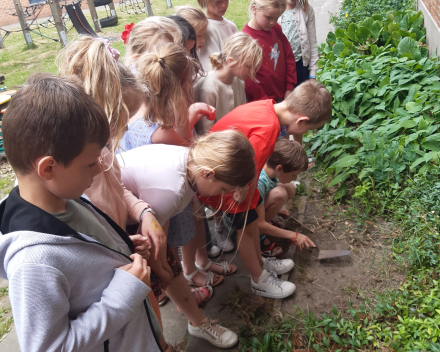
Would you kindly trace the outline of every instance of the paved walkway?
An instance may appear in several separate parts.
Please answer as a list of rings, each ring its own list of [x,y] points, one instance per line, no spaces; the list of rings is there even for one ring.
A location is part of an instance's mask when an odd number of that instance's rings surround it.
[[[224,309],[228,298],[237,286],[244,291],[250,291],[250,277],[245,268],[238,253],[231,262],[238,266],[238,273],[226,278],[220,286],[215,288],[214,296],[206,304],[203,310],[205,315],[220,319],[221,323],[235,330],[237,329],[227,309]],[[187,351],[195,351],[216,352],[221,350],[214,347],[208,343],[199,339],[193,338],[187,334],[187,321],[185,316],[179,314],[176,309],[174,303],[170,302],[161,309],[166,340],[172,343],[176,343],[185,339],[187,342],[186,347]],[[334,29],[329,24],[330,13],[338,12],[341,0],[309,0],[315,10],[316,16],[316,26],[318,43],[324,42],[329,31]],[[9,334],[0,344],[0,351],[5,352],[20,352],[16,334],[14,327]],[[231,260],[234,254],[226,254],[222,256],[221,260]],[[238,351],[238,345],[237,347],[228,351]]]

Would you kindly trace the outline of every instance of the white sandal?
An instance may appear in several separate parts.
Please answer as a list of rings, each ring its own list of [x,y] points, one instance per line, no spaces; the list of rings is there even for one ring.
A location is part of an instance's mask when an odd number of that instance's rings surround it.
[[[214,277],[215,273],[209,271],[207,272],[202,271],[198,269],[195,270],[195,271],[188,275],[187,275],[183,272],[185,279],[188,281],[189,285],[197,286],[201,287],[202,286],[209,286],[213,287],[216,286],[222,282],[224,277],[222,275],[218,275],[218,279],[214,284]],[[206,275],[206,277],[203,283],[199,284],[193,281],[193,277],[199,272],[205,275]]]
[[[221,272],[217,274],[226,276],[234,274],[237,270],[237,266],[233,264],[229,264],[228,261],[214,263],[210,258],[208,264],[204,267],[201,266],[196,263],[195,264],[198,269],[203,272],[208,272],[208,270],[211,266],[213,264],[219,265],[221,268]]]

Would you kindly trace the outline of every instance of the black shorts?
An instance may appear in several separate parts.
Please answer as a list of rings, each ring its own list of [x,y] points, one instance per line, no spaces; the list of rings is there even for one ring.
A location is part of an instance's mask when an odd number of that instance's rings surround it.
[[[244,227],[250,224],[258,219],[258,215],[255,208],[250,210],[246,212],[234,213],[226,213],[226,214],[231,221],[236,230],[240,230]],[[262,199],[261,195],[258,201],[257,206],[261,204],[263,201],[263,197]],[[247,217],[246,219],[246,215],[247,213]]]

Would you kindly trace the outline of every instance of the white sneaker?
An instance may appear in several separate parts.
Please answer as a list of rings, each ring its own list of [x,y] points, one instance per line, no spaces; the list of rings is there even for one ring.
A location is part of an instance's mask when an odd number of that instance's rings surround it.
[[[195,327],[190,323],[188,323],[188,331],[190,335],[198,337],[204,339],[208,341],[215,346],[221,348],[229,348],[237,344],[238,340],[238,336],[232,331],[218,324],[217,325],[218,320],[211,320],[208,316],[201,321],[199,326]]]
[[[281,299],[290,296],[294,292],[296,288],[295,284],[288,281],[279,280],[275,272],[269,272],[264,270],[256,284],[251,277],[251,285],[252,293],[256,295],[271,298],[277,299]]]
[[[217,246],[213,245],[215,246],[210,247],[212,248],[207,251],[207,254],[210,259],[211,258],[217,257],[221,252],[221,249]]]
[[[229,227],[223,219],[220,224],[221,225],[216,226],[216,234],[217,232],[216,238],[217,246],[222,250],[225,252],[229,252],[234,250],[235,247],[233,243],[230,238],[233,232],[233,230],[230,226]]]
[[[274,272],[278,275],[280,275],[288,272],[292,270],[294,266],[294,264],[293,260],[289,259],[284,259],[266,258],[262,257],[263,265],[263,269],[264,269],[270,272]]]

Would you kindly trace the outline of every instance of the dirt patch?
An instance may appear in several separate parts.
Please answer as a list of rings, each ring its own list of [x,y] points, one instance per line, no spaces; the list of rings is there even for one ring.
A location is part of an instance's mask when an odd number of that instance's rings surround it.
[[[325,313],[330,313],[334,304],[344,315],[349,306],[351,300],[355,309],[361,303],[368,304],[369,299],[374,301],[377,292],[387,289],[392,290],[398,287],[405,278],[402,268],[394,266],[391,259],[391,239],[398,235],[398,229],[381,219],[359,221],[362,215],[352,216],[352,205],[331,205],[331,198],[323,199],[313,184],[308,187],[309,197],[304,214],[303,227],[294,220],[299,218],[297,211],[293,206],[292,215],[286,227],[294,231],[300,231],[311,238],[319,249],[298,251],[294,255],[295,267],[288,279],[297,285],[295,295],[283,301],[282,310],[292,313],[296,310],[295,306],[302,309],[306,312]],[[318,250],[351,250],[351,255],[343,257],[318,261]]]
[[[14,186],[15,180],[16,177],[14,172],[9,164],[5,158],[3,156],[3,158],[0,162],[0,199],[4,198],[11,191]]]

